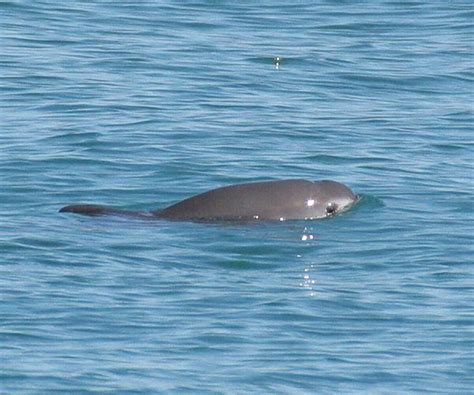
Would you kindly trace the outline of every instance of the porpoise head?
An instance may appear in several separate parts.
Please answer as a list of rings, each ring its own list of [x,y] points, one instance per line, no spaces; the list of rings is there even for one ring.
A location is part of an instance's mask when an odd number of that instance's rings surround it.
[[[315,218],[321,218],[333,216],[349,209],[352,205],[358,201],[358,196],[351,191],[348,187],[341,183],[327,180],[314,182],[314,185],[312,197],[306,202],[311,211],[311,216]]]

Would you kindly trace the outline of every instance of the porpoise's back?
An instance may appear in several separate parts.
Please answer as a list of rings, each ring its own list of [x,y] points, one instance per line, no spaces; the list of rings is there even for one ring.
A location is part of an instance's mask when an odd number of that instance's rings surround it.
[[[277,181],[260,182],[228,186],[219,188],[191,197],[166,208],[156,213],[159,217],[171,219],[193,219],[198,220],[202,219],[241,220],[264,219],[269,220],[301,218],[301,210],[314,189],[314,183],[306,180],[285,180]]]

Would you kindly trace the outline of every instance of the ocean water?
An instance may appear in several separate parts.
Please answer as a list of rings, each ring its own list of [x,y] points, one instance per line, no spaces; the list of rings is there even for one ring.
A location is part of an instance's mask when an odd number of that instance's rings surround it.
[[[474,51],[473,6],[471,1],[273,1],[251,2],[205,1],[0,1],[0,394],[104,393],[248,394],[420,393],[463,394],[474,393],[474,225]],[[290,178],[332,179],[344,182],[363,197],[360,203],[348,212],[329,220],[247,224],[173,222],[107,217],[91,218],[57,212],[63,205],[80,202],[103,204],[130,209],[156,209],[211,188],[234,183]]]

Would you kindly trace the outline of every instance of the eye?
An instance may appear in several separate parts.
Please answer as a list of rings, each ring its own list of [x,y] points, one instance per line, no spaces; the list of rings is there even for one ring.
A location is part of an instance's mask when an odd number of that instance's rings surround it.
[[[331,202],[331,203],[328,204],[326,208],[326,213],[328,216],[331,215],[335,214],[337,209],[337,205],[336,204]]]

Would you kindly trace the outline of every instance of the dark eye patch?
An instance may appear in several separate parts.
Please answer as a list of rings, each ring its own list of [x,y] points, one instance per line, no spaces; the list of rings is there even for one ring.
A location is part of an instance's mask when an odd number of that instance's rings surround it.
[[[326,213],[328,216],[331,215],[335,214],[337,209],[337,205],[336,204],[331,202],[331,203],[328,204],[326,208]]]

